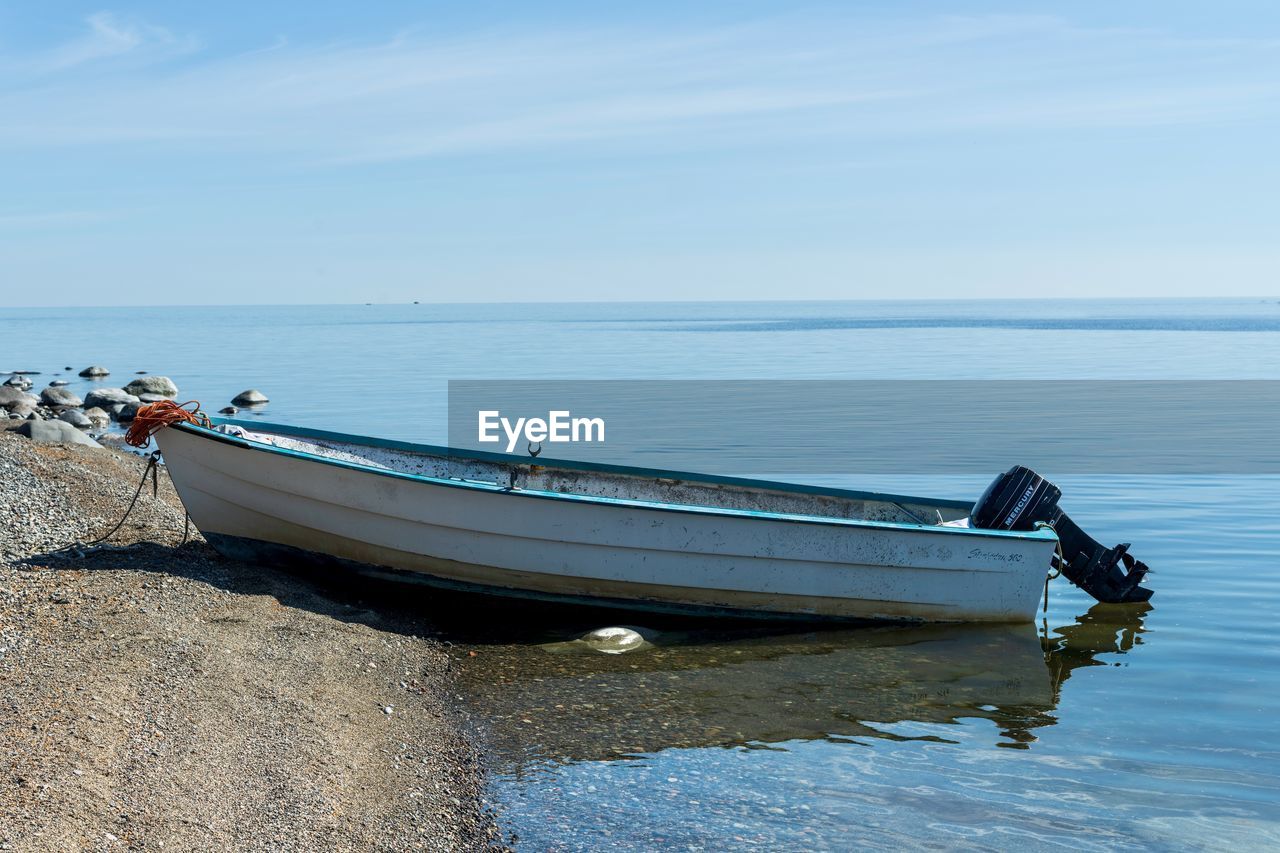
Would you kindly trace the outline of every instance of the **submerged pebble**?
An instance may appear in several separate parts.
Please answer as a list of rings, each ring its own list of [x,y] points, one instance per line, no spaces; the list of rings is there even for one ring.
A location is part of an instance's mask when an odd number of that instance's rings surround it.
[[[618,626],[612,626],[594,630],[572,641],[545,644],[542,648],[554,652],[565,652],[586,651],[614,655],[621,654],[651,647],[652,643],[641,633],[642,629]]]

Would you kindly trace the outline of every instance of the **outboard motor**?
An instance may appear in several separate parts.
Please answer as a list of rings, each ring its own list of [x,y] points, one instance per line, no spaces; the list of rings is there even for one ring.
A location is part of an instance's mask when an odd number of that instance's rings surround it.
[[[971,510],[970,525],[977,528],[1022,531],[1032,530],[1040,522],[1053,526],[1058,536],[1065,562],[1054,556],[1055,564],[1068,579],[1101,602],[1110,603],[1146,602],[1154,594],[1152,589],[1138,585],[1150,569],[1128,553],[1129,543],[1106,548],[1086,534],[1058,506],[1061,490],[1029,468],[1017,465],[997,478],[984,492]]]

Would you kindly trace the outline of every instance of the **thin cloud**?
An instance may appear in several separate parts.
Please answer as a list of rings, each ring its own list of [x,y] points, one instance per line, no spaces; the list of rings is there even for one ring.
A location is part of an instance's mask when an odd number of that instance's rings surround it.
[[[228,56],[201,54],[179,64],[106,65],[136,54],[163,55],[190,43],[167,31],[101,13],[88,19],[89,34],[44,56],[45,67],[62,71],[53,81],[0,72],[0,149],[145,143],[176,152],[265,156],[315,164],[408,159],[597,142],[701,148],[824,137],[852,141],[872,135],[1152,126],[1247,120],[1275,115],[1280,79],[1275,41],[1170,39],[1158,33],[1085,28],[1044,16],[955,17],[872,24],[853,19],[771,21],[670,34],[619,30],[546,33],[473,33],[444,38],[410,30],[378,43],[317,45],[282,41],[262,50]]]
[[[86,32],[40,55],[30,57],[16,69],[37,75],[63,72],[83,66],[145,53],[153,59],[187,52],[195,48],[196,41],[189,37],[180,37],[163,27],[125,19],[111,12],[101,11],[84,18]]]

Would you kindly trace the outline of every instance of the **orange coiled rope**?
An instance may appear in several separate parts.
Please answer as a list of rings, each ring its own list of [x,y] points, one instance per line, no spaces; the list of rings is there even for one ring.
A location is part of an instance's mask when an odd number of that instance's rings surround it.
[[[126,434],[125,441],[130,445],[141,449],[148,445],[152,436],[161,429],[173,423],[186,422],[194,423],[207,427],[211,426],[208,417],[202,412],[198,401],[189,401],[179,405],[168,399],[143,406],[137,412]]]

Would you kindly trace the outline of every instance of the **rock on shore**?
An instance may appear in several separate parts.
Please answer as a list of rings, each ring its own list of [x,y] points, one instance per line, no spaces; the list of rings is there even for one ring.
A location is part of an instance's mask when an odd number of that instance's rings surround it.
[[[39,443],[73,445],[83,445],[91,447],[101,447],[95,440],[84,435],[74,424],[60,420],[29,420],[22,423],[13,431],[17,434]]]
[[[50,386],[41,391],[40,398],[43,403],[49,406],[80,407],[85,403],[79,396],[63,388]]]
[[[58,416],[58,420],[66,422],[77,428],[87,430],[98,426],[85,412],[72,408],[61,412]]]
[[[110,414],[101,408],[96,407],[89,407],[84,410],[84,415],[90,422],[95,429],[103,429],[109,426],[110,422]]]
[[[0,849],[37,850],[91,849],[346,850],[482,849],[494,845],[494,824],[482,809],[479,762],[450,698],[447,655],[441,646],[422,637],[422,616],[381,604],[371,610],[352,594],[334,595],[292,575],[221,559],[199,538],[180,548],[184,514],[164,473],[158,498],[144,488],[134,515],[111,543],[133,547],[91,550],[80,556],[50,552],[74,540],[88,540],[110,528],[125,508],[143,471],[143,459],[109,450],[43,445],[0,431],[0,722]]]
[[[140,402],[139,398],[121,388],[100,388],[89,391],[84,400],[84,405],[90,408],[97,407],[109,413],[117,413],[123,406],[131,404],[136,405]]]
[[[12,429],[21,421],[55,421],[69,424],[97,435],[104,430],[111,430],[113,420],[122,428],[132,422],[142,405],[175,400],[180,390],[168,376],[150,374],[144,370],[136,371],[137,376],[123,387],[97,387],[97,381],[110,374],[106,368],[94,365],[80,370],[78,376],[95,381],[79,391],[85,395],[83,399],[69,388],[70,382],[55,378],[37,393],[32,393],[33,383],[29,376],[39,372],[23,370],[0,371],[6,377],[0,384],[0,430]],[[220,414],[236,414],[241,406],[252,411],[269,402],[268,397],[258,389],[248,389],[237,395],[232,404],[220,410]],[[59,426],[40,430],[41,437],[52,436]]]
[[[0,408],[11,410],[20,407],[33,408],[40,403],[39,398],[13,386],[0,386]]]

